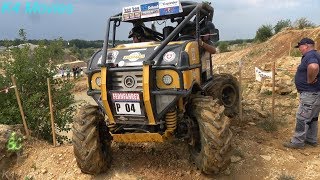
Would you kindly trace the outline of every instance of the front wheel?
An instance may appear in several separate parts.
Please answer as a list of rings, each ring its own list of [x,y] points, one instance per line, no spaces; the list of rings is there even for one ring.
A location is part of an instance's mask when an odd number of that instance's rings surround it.
[[[212,96],[214,100],[215,99],[218,99],[219,104],[224,106],[225,108],[225,112],[224,110],[225,115],[229,117],[233,117],[237,115],[239,111],[239,103],[240,99],[239,94],[239,87],[237,79],[233,76],[229,74],[214,74],[209,86],[205,88],[205,90],[206,94]]]
[[[229,165],[230,161],[230,156],[232,133],[229,128],[230,124],[230,121],[228,117],[224,116],[224,110],[223,106],[218,105],[216,101],[209,96],[197,96],[192,99],[190,108],[190,112],[189,116],[194,122],[192,133],[192,138],[189,144],[191,155],[199,169],[206,174],[216,174],[222,171]]]
[[[76,118],[73,124],[73,135],[72,139],[75,157],[78,165],[82,172],[89,174],[98,174],[106,171],[110,167],[112,157],[111,152],[111,146],[112,136],[111,136],[104,120],[104,116],[99,110],[98,106],[89,105],[81,108],[79,114],[77,114]]]

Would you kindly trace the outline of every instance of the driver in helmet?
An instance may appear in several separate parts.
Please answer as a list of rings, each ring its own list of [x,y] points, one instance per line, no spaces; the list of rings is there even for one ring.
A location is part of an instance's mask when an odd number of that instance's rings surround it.
[[[147,37],[147,33],[143,27],[144,26],[137,26],[133,27],[129,33],[128,39],[129,38],[133,38],[133,43],[145,42],[152,41],[152,40]]]

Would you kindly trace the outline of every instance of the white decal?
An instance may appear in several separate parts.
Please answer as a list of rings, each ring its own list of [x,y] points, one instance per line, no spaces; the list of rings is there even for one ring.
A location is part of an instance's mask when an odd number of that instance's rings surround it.
[[[141,54],[140,52],[135,52],[133,53],[132,53],[128,55],[123,57],[124,61],[126,59],[130,61],[137,61],[137,60],[145,58],[145,54]]]
[[[171,51],[170,51],[166,53],[165,53],[163,57],[163,60],[166,62],[170,62],[174,60],[176,56],[175,52]]]
[[[109,63],[114,63],[119,53],[119,51],[109,51],[108,53],[106,62]]]
[[[120,67],[124,66],[125,62],[124,61],[120,61],[118,64],[119,68]]]

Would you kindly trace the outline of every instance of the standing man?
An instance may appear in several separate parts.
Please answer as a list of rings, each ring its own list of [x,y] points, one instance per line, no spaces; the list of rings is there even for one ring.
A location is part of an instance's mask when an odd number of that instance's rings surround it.
[[[311,39],[307,38],[303,38],[298,44],[295,48],[299,48],[300,51],[303,55],[301,61],[301,63],[298,67],[295,77],[295,84],[297,89],[300,94],[300,100],[298,110],[296,114],[296,125],[295,132],[290,142],[284,143],[283,145],[288,148],[298,149],[299,148],[303,148],[306,143],[312,146],[317,146],[318,117],[320,109],[320,77],[319,73],[320,55],[314,48],[315,42]]]

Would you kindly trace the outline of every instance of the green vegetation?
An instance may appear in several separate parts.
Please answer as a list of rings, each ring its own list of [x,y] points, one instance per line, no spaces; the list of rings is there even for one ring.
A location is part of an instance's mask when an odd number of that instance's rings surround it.
[[[267,119],[265,120],[264,120],[258,123],[258,127],[259,127],[263,129],[268,132],[274,132],[278,130],[279,122],[275,121],[277,120],[274,121]]]
[[[74,102],[74,98],[70,91],[74,85],[69,82],[63,82],[59,84],[53,83],[52,78],[56,71],[55,64],[59,62],[64,54],[63,49],[63,42],[61,38],[57,40],[53,40],[46,46],[40,43],[38,47],[32,50],[29,46],[25,46],[22,48],[14,48],[9,51],[5,51],[1,57],[0,55],[0,69],[4,70],[5,74],[0,76],[0,88],[9,87],[12,85],[10,77],[14,75],[17,82],[17,86],[20,96],[28,127],[31,131],[32,135],[52,142],[48,97],[47,78],[50,78],[52,85],[51,90],[53,98],[55,123],[58,131],[67,131],[70,129],[68,125],[72,120],[72,114],[76,108],[72,105]],[[13,88],[7,93],[1,93],[0,98],[0,124],[21,124],[22,122],[15,94]],[[58,141],[61,142],[67,137],[62,137],[58,136]],[[19,33],[21,38],[24,38],[25,34]]]
[[[254,39],[235,39],[237,40],[222,41],[217,42],[216,45],[217,46],[218,46],[222,43],[228,43],[228,45],[243,44],[250,43],[254,42]]]
[[[308,20],[304,17],[303,18],[297,19],[294,23],[294,28],[300,29],[309,28],[314,28],[316,25],[310,21]]]
[[[279,180],[295,180],[295,177],[291,175],[281,174],[280,177],[276,178]]]
[[[262,25],[261,28],[260,26],[256,32],[255,40],[259,42],[263,42],[267,40],[273,36],[273,29],[272,25]]]
[[[291,50],[290,55],[294,57],[301,57],[302,55],[298,48],[294,48],[292,49]]]
[[[282,20],[278,21],[276,25],[274,27],[274,33],[276,34],[281,31],[281,30],[285,28],[293,26],[291,24],[291,20],[287,19],[286,20]]]
[[[220,52],[220,53],[227,52],[231,51],[229,49],[229,44],[226,42],[222,42],[220,43],[219,44],[218,48]]]

